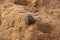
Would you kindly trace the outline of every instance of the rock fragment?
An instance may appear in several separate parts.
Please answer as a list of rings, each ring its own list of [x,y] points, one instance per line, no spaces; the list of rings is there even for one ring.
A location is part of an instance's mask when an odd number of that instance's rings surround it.
[[[26,24],[29,25],[33,25],[36,21],[34,17],[30,14],[28,14],[28,16],[26,18]]]

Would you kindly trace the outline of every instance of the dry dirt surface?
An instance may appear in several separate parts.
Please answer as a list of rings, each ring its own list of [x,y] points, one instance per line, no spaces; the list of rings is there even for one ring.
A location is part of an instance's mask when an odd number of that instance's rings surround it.
[[[60,0],[0,0],[0,40],[60,40]],[[36,22],[35,23],[31,25],[27,25],[26,23],[27,19],[26,21],[26,15],[27,17],[29,13],[30,14],[35,18]]]

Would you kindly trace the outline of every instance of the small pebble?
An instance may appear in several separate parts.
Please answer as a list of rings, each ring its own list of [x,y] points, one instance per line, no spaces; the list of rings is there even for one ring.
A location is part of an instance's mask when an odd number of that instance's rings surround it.
[[[34,17],[30,14],[28,14],[28,16],[26,18],[26,24],[29,25],[33,25],[36,21]]]

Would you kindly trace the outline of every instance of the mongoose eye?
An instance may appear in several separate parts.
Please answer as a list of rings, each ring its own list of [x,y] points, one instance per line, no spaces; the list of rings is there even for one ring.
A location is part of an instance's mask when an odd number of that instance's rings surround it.
[[[35,23],[36,21],[34,17],[30,14],[28,14],[26,18],[26,23],[27,25],[31,25]]]

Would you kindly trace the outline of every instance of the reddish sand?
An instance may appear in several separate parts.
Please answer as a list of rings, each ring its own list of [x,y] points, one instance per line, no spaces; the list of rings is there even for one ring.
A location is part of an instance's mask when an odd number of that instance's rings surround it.
[[[60,40],[60,0],[0,0],[0,40]],[[30,14],[36,19],[36,23],[32,25],[28,26],[30,25],[27,25],[25,21],[26,21],[26,17],[29,13]]]

